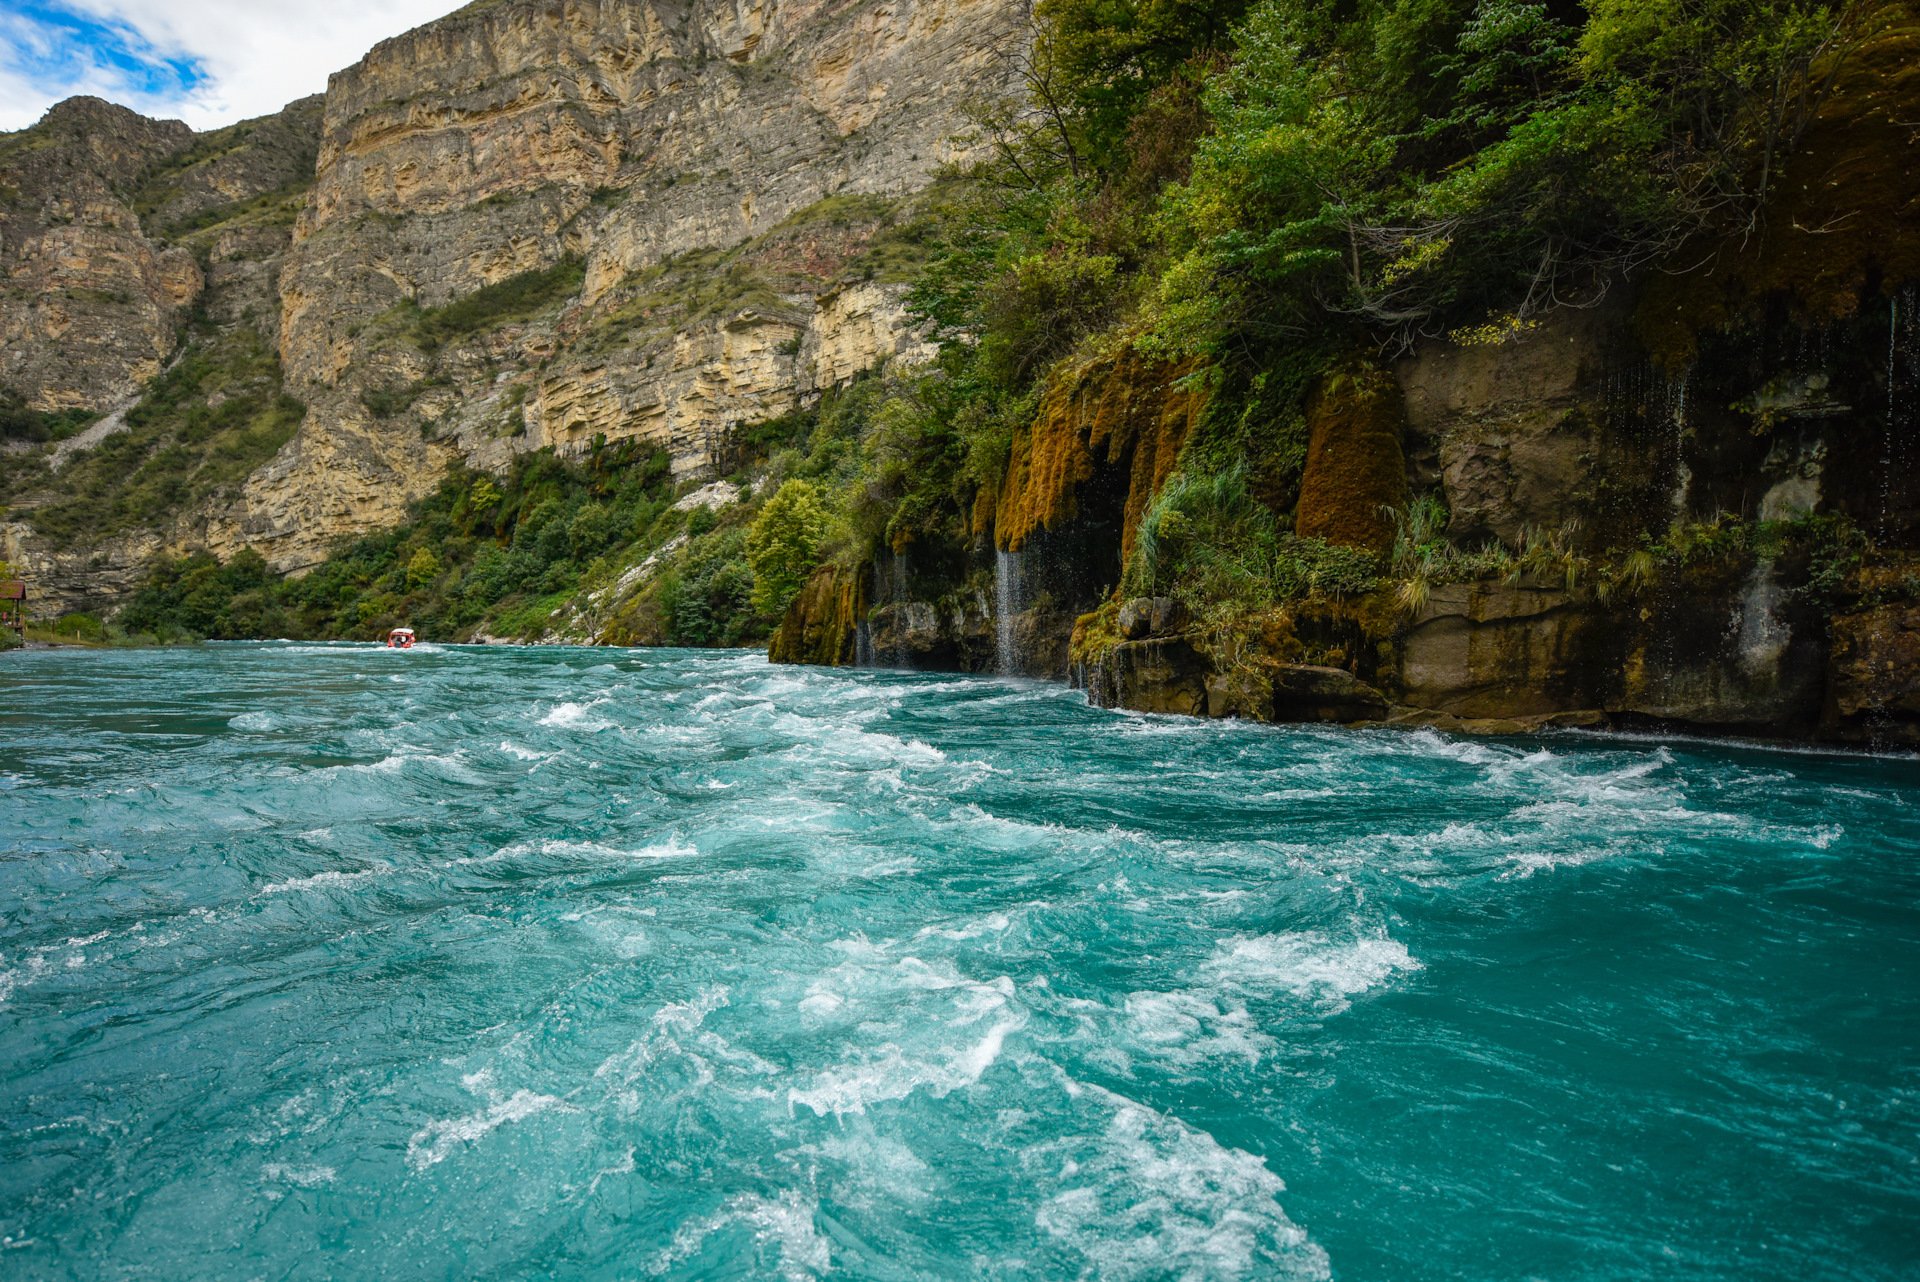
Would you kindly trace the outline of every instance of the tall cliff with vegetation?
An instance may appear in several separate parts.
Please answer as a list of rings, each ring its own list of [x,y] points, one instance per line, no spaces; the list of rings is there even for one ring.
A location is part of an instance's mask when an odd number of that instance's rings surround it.
[[[1555,722],[1653,724],[1868,741],[1920,740],[1920,166],[1920,17],[1910,0],[1372,0],[1073,0],[733,5],[501,0],[383,43],[309,105],[205,139],[122,113],[112,145],[80,146],[57,112],[0,145],[10,294],[8,554],[134,631],[357,636],[406,620],[442,636],[712,644],[770,641],[774,659],[1006,671],[1076,680],[1103,704],[1210,715],[1511,728]],[[94,332],[78,383],[44,354],[54,324],[27,301],[53,270],[75,272],[63,310]],[[70,214],[42,200],[49,165],[92,176]]]
[[[29,569],[48,603],[71,609],[117,609],[151,570],[195,554],[299,576],[358,538],[380,539],[434,510],[451,478],[463,478],[462,538],[531,540],[555,511],[594,508],[569,538],[522,557],[433,548],[448,575],[435,590],[466,602],[441,618],[511,614],[517,632],[535,600],[572,594],[592,562],[631,550],[647,531],[604,509],[608,491],[664,496],[674,482],[729,469],[741,429],[799,411],[881,361],[923,350],[902,302],[940,174],[966,157],[967,104],[1005,96],[1008,50],[1022,39],[1023,12],[1000,0],[715,5],[684,0],[508,0],[476,4],[382,44],[332,79],[325,97],[207,136],[82,98],[0,143],[0,246],[11,281],[0,307],[0,384],[7,409],[5,555]],[[386,590],[361,581],[323,618],[308,609],[290,628],[353,631],[418,604],[403,573]],[[451,579],[504,558],[485,591]]]
[[[775,656],[966,666],[1072,677],[1101,702],[1147,710],[1284,719],[1421,722],[1484,729],[1619,722],[1909,743],[1920,735],[1920,497],[1911,462],[1920,410],[1920,19],[1910,3],[1416,2],[1334,5],[1278,0],[1238,6],[1045,1],[1023,71],[1026,99],[996,117],[969,220],[917,282],[915,302],[946,340],[938,365],[883,406],[865,482],[847,498],[841,549],[799,599],[774,642]]]

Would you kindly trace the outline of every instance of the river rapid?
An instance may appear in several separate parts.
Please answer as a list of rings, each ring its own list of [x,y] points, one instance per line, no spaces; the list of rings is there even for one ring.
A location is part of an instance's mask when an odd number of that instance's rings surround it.
[[[748,653],[278,644],[6,655],[0,679],[0,1279],[180,1278],[1897,1279],[1920,1272],[1920,771],[1914,761],[1591,736],[1479,742],[1431,733],[1264,727],[1105,713],[1064,688],[1016,680],[775,667]]]

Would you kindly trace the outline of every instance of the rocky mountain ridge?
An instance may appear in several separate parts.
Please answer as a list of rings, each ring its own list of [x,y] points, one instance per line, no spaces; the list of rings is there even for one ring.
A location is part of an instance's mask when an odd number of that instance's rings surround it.
[[[967,102],[1005,92],[1007,42],[1019,38],[1025,10],[999,0],[698,4],[683,0],[524,0],[474,5],[382,44],[332,79],[325,96],[207,136],[90,100],[73,100],[0,145],[0,243],[13,279],[0,307],[0,378],[31,411],[133,416],[169,360],[246,329],[275,351],[277,386],[305,408],[297,428],[241,477],[121,524],[50,537],[33,515],[71,487],[40,445],[10,443],[13,491],[0,554],[27,567],[59,606],[111,605],[155,556],[204,546],[223,557],[254,548],[280,571],[313,566],[343,537],[394,524],[457,463],[489,471],[541,447],[572,455],[629,440],[668,450],[678,476],[703,469],[736,426],[782,413],[887,357],[926,354],[903,313],[897,229],[941,167],[957,158]]]

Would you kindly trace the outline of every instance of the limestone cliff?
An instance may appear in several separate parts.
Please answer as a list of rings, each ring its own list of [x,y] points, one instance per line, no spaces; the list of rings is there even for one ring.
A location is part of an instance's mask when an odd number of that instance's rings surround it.
[[[311,563],[344,531],[392,521],[457,458],[495,468],[514,452],[548,446],[570,454],[632,438],[669,449],[682,476],[708,464],[735,425],[768,417],[886,357],[920,352],[899,306],[904,287],[875,268],[867,252],[952,152],[966,98],[995,91],[1019,9],[998,0],[708,5],[671,0],[480,4],[381,45],[329,84],[316,181],[281,282],[282,354],[293,390],[313,407],[291,452],[250,481],[240,507],[208,529],[214,548],[260,547],[281,567]],[[535,306],[422,345],[414,319],[573,262],[579,269]]]
[[[33,128],[0,140],[0,266],[6,281],[0,296],[0,381],[35,409],[104,411],[151,380],[177,345],[183,313],[201,293],[203,277],[191,254],[148,238],[134,206],[131,192],[147,169],[188,148],[194,136],[180,121],[153,121],[95,98],[74,98],[55,107]]]
[[[0,556],[27,570],[43,610],[108,606],[136,587],[153,558],[197,543],[211,511],[231,501],[246,473],[285,443],[299,415],[281,389],[276,357],[279,271],[309,180],[318,142],[319,100],[296,101],[281,113],[197,136],[177,122],[155,122],[90,98],[55,106],[40,123],[0,144],[0,214],[10,289],[0,301],[0,390],[35,411],[64,411],[53,439],[9,439],[0,452],[7,507],[0,529]]]
[[[0,256],[10,279],[0,303],[0,383],[40,411],[73,408],[105,417],[67,443],[8,444],[5,554],[29,567],[52,606],[111,605],[152,557],[204,546],[225,557],[254,548],[281,571],[310,567],[343,537],[394,523],[457,462],[496,471],[519,453],[548,446],[573,455],[629,439],[666,449],[683,477],[724,457],[733,427],[779,414],[887,358],[928,355],[902,307],[918,201],[955,150],[967,101],[1004,92],[1008,43],[1022,36],[1025,6],[1005,0],[738,0],[492,0],[382,43],[331,80],[325,96],[206,136],[87,98],[61,104],[33,129],[0,141]],[[175,502],[119,502],[175,436],[123,429],[188,412],[155,381],[169,364],[217,348],[238,330],[260,335],[277,355],[274,395],[306,407],[298,430],[244,475],[188,485]],[[97,528],[59,515],[84,487],[119,513]],[[193,414],[218,415],[228,396],[215,380],[194,379]],[[252,449],[275,434],[255,423]]]

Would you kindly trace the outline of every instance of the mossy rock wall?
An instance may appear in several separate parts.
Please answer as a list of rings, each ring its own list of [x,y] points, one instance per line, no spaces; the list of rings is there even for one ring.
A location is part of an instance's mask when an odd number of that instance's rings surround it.
[[[1368,367],[1329,374],[1315,391],[1308,404],[1309,443],[1295,520],[1295,533],[1350,547],[1383,549],[1391,544],[1393,529],[1390,511],[1406,504],[1406,461],[1402,444],[1405,416],[1399,385],[1389,372]]]
[[[995,510],[995,544],[1008,551],[1019,551],[1039,530],[1061,530],[1079,515],[1079,490],[1103,465],[1125,471],[1122,531],[1123,553],[1131,547],[1138,522],[1174,467],[1180,451],[1204,409],[1205,393],[1189,385],[1196,366],[1152,361],[1127,348],[1117,356],[1089,361],[1055,376],[1044,395],[1031,428],[1016,439]]]
[[[819,666],[849,666],[855,662],[858,624],[865,618],[868,605],[864,588],[867,575],[842,571],[833,566],[824,566],[815,572],[788,609],[769,646],[769,658],[772,662],[813,664]]]
[[[1635,320],[1641,337],[1658,362],[1672,370],[1692,362],[1700,336],[1755,317],[1759,305],[1768,298],[1784,298],[1805,319],[1817,322],[1850,317],[1867,296],[1920,280],[1920,128],[1920,6],[1910,0],[1870,0],[1857,6],[1849,21],[1856,42],[1831,66],[1832,84],[1791,154],[1783,158],[1758,225],[1733,227],[1719,244],[1679,255],[1702,263],[1694,272],[1650,275]]]

